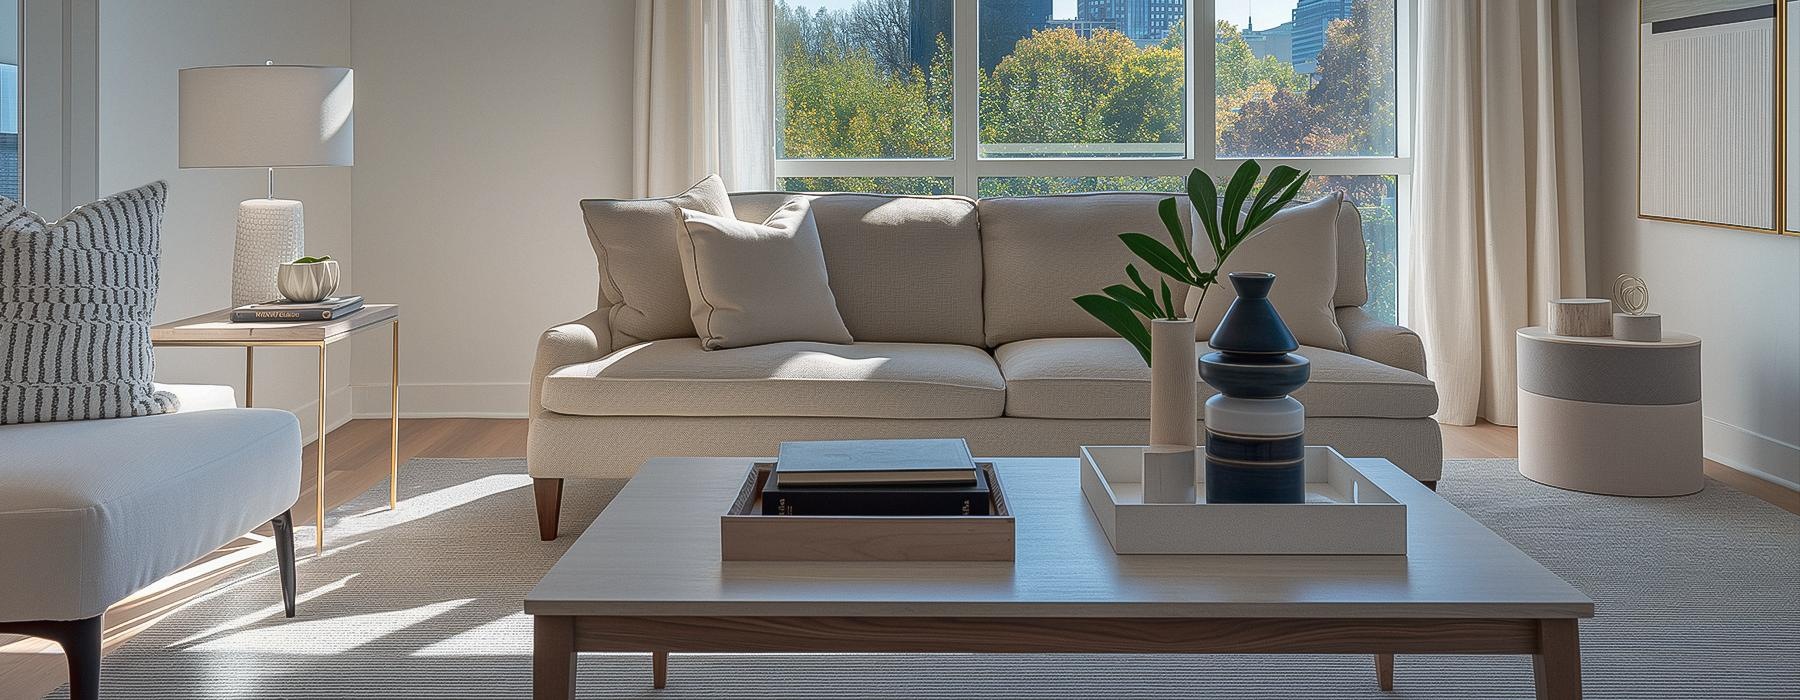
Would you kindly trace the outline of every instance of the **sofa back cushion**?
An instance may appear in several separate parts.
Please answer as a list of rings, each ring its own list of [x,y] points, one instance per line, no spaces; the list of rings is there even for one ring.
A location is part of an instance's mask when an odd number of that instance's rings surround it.
[[[1135,263],[1149,284],[1156,285],[1160,275],[1136,258],[1117,237],[1122,232],[1141,232],[1168,243],[1168,235],[1157,213],[1159,201],[1172,195],[1164,193],[1089,193],[1049,196],[992,198],[980,200],[982,257],[985,273],[986,344],[993,347],[1018,340],[1059,337],[1109,337],[1115,333],[1074,304],[1072,298],[1126,281],[1125,265]],[[1191,209],[1180,196],[1178,206],[1186,233],[1192,235]],[[1175,286],[1171,292],[1180,300],[1187,289]]]
[[[812,210],[823,249],[830,286],[845,324],[857,342],[901,342],[946,343],[979,346],[983,345],[983,236],[975,202],[965,197],[850,194],[821,194],[812,197]],[[760,221],[794,194],[789,193],[744,193],[732,195],[733,210],[740,219]]]
[[[1356,203],[1345,197],[1340,205],[1336,221],[1337,233],[1336,249],[1337,259],[1337,277],[1333,304],[1338,307],[1351,306],[1362,306],[1368,302],[1366,247],[1361,216]],[[1300,202],[1289,206],[1297,206]]]
[[[670,197],[632,200],[588,199],[580,203],[600,268],[601,306],[609,309],[609,325],[612,330],[611,347],[622,347],[648,340],[696,336],[676,238],[684,228],[682,208],[725,217],[735,217],[728,194],[720,178],[713,174],[683,193]]]

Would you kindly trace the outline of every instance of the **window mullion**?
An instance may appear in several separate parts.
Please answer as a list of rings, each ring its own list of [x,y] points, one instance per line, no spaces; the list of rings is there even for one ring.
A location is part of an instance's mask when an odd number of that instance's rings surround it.
[[[1190,138],[1190,151],[1197,162],[1196,166],[1209,173],[1218,174],[1219,166],[1216,145],[1216,75],[1215,0],[1188,0],[1188,36],[1186,40],[1189,68],[1189,97],[1193,128]]]
[[[978,183],[974,165],[977,157],[978,125],[977,113],[979,96],[978,15],[977,3],[973,0],[954,2],[952,41],[953,101],[953,192],[976,197]]]

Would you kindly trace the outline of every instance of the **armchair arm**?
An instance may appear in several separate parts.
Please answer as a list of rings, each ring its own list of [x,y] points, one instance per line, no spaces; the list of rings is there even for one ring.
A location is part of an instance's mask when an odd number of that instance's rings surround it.
[[[529,414],[535,415],[541,407],[541,390],[543,381],[551,371],[566,365],[599,359],[611,351],[611,339],[607,309],[599,309],[579,319],[550,328],[539,337],[531,379]]]
[[[1349,350],[1352,354],[1387,365],[1425,375],[1426,369],[1426,358],[1421,338],[1410,329],[1374,318],[1361,307],[1337,307],[1336,314],[1338,323],[1346,338]]]

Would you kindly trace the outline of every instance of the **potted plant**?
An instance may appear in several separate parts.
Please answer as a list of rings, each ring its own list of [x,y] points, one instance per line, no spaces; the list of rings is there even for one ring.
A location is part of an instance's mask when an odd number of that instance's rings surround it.
[[[277,286],[284,297],[291,302],[302,303],[318,302],[329,297],[337,288],[340,278],[338,262],[329,256],[315,257],[308,256],[299,258],[290,263],[281,264],[278,271]]]
[[[1125,266],[1130,284],[1107,285],[1100,294],[1079,295],[1073,301],[1133,345],[1151,369],[1150,447],[1145,454],[1144,488],[1145,502],[1195,502],[1196,388],[1198,378],[1194,320],[1185,316],[1186,293],[1176,294],[1169,281],[1198,289],[1202,302],[1232,252],[1293,199],[1310,174],[1287,166],[1275,166],[1259,184],[1260,166],[1252,159],[1241,164],[1220,195],[1211,177],[1196,167],[1187,178],[1187,193],[1213,254],[1209,265],[1196,258],[1180,220],[1176,197],[1160,200],[1158,212],[1172,246],[1144,233],[1128,232],[1118,236],[1135,255],[1164,278],[1155,289],[1146,282],[1135,265]]]

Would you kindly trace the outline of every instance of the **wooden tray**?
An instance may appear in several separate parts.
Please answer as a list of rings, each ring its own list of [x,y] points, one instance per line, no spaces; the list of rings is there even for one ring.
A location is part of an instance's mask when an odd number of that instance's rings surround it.
[[[1007,504],[996,468],[990,463],[978,463],[991,485],[990,516],[762,516],[760,491],[774,468],[772,463],[755,463],[749,471],[737,498],[721,519],[721,559],[727,561],[1013,561],[1015,556],[1015,520]]]

